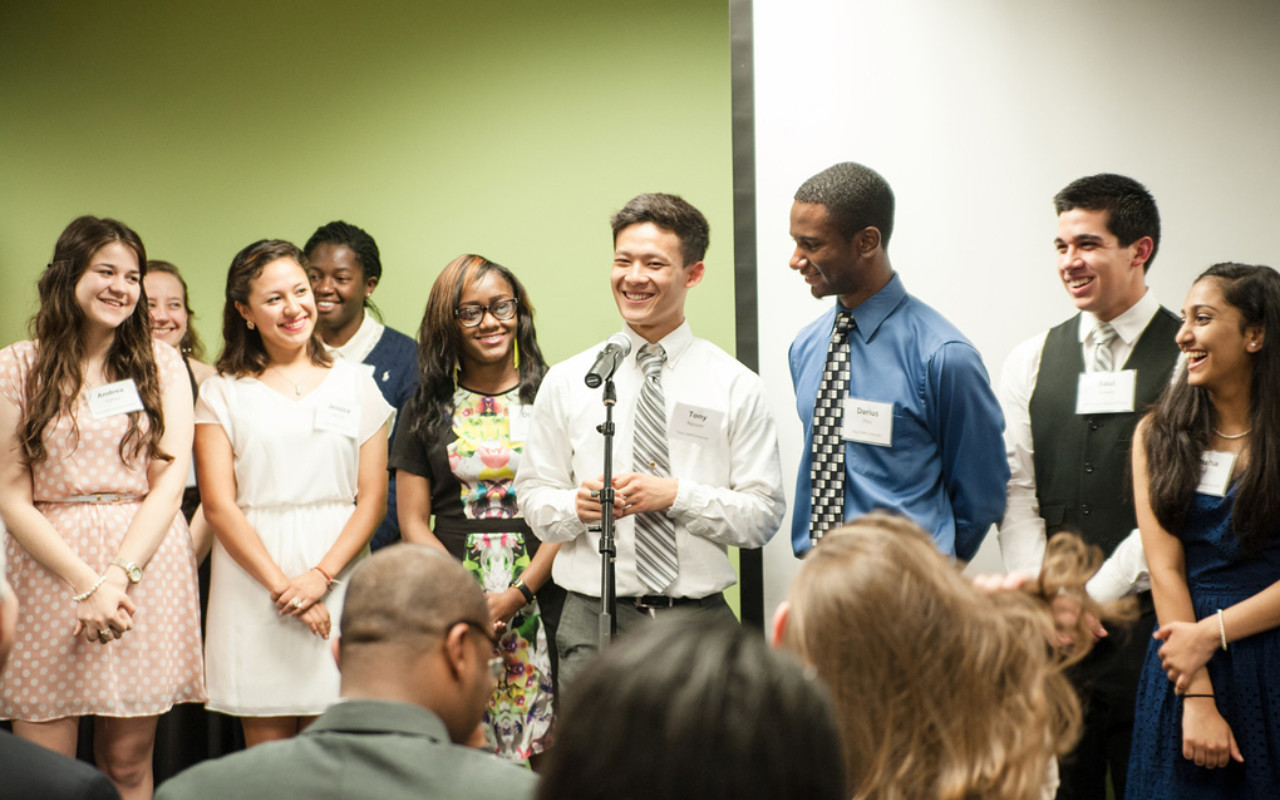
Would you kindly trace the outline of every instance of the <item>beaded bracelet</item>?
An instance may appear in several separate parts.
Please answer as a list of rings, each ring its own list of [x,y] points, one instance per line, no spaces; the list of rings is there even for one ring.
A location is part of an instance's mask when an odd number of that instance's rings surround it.
[[[1224,652],[1228,650],[1228,645],[1225,631],[1224,614],[1223,609],[1217,609],[1217,615],[1220,634],[1221,648]]]
[[[80,594],[74,595],[72,598],[73,605],[78,604],[86,600],[90,597],[102,586],[106,579],[105,575],[103,575],[87,590]]]

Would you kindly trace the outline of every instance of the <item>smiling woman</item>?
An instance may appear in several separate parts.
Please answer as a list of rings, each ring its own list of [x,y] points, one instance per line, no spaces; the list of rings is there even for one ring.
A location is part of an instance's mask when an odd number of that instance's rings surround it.
[[[178,353],[150,337],[146,308],[139,303],[145,251],[137,233],[115,220],[81,216],[65,229],[39,282],[41,304],[32,325],[37,338],[0,350],[0,451],[10,454],[0,467],[0,512],[10,535],[5,541],[13,585],[23,602],[12,660],[0,687],[0,719],[14,719],[14,733],[67,755],[74,755],[79,716],[95,716],[95,760],[125,796],[150,796],[156,717],[176,703],[204,701],[192,542],[178,508],[191,448],[191,394]]]
[[[210,691],[209,708],[242,717],[248,745],[291,736],[338,698],[338,673],[325,642],[342,604],[341,578],[368,552],[368,542],[385,509],[388,407],[367,372],[327,356],[316,333],[316,308],[302,252],[286,241],[264,239],[245,248],[234,258],[228,276],[223,320],[225,349],[218,363],[219,375],[204,383],[196,410],[196,460],[205,516],[216,534],[207,628],[206,669]],[[315,472],[299,465],[326,465]]]

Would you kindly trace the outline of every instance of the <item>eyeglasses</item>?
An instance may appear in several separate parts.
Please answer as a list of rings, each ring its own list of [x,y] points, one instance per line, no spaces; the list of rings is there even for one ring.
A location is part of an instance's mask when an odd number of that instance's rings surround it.
[[[499,649],[499,642],[487,626],[481,624],[468,619],[459,619],[448,624],[445,628],[446,633],[459,624],[464,624],[476,631],[486,638],[495,649]],[[506,673],[506,660],[501,654],[490,658],[487,662],[490,674],[495,682],[499,681]]]
[[[518,300],[514,298],[507,298],[488,305],[470,304],[458,307],[454,311],[454,315],[464,327],[475,327],[480,324],[486,312],[492,315],[496,320],[503,321],[510,320],[516,315]]]

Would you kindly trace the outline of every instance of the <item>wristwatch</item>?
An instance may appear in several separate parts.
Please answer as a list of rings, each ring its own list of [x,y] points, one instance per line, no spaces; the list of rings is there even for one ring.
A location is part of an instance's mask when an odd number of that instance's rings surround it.
[[[121,567],[125,572],[130,584],[137,584],[143,579],[143,570],[136,563],[127,560],[119,556],[115,556],[109,564]]]
[[[522,579],[518,578],[510,584],[510,588],[516,588],[524,598],[526,606],[534,601],[534,592],[524,583]]]

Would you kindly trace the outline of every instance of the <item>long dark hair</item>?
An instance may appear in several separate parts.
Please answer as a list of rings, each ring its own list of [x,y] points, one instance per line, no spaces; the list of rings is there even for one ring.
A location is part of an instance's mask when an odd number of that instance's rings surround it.
[[[161,260],[149,260],[146,265],[146,272],[151,273],[163,273],[171,275],[177,279],[182,289],[183,302],[187,318],[187,329],[179,344],[179,349],[184,355],[188,355],[202,361],[204,357],[204,345],[191,322],[196,317],[190,305],[188,285],[176,266],[170,262]]]
[[[51,262],[38,281],[40,307],[28,326],[33,339],[38,341],[37,353],[25,387],[27,402],[19,439],[28,466],[43,462],[48,456],[43,439],[44,428],[63,414],[71,419],[73,436],[78,438],[78,427],[72,411],[84,383],[80,365],[84,354],[85,316],[75,298],[75,289],[98,249],[117,241],[133,251],[139,263],[139,299],[132,314],[116,328],[103,368],[107,380],[134,379],[144,411],[128,413],[129,427],[119,446],[120,457],[130,466],[144,451],[150,459],[168,460],[172,457],[160,450],[164,427],[158,371],[155,361],[145,290],[141,284],[146,268],[145,247],[136,232],[117,220],[86,215],[74,219],[59,236]],[[146,426],[140,425],[139,413],[146,415]]]
[[[1280,520],[1280,401],[1280,308],[1280,274],[1270,267],[1220,262],[1202,273],[1196,280],[1215,279],[1226,301],[1242,314],[1242,331],[1252,326],[1261,327],[1265,333],[1262,349],[1253,353],[1250,416],[1252,434],[1248,446],[1248,461],[1240,477],[1232,514],[1233,533],[1249,552],[1256,552]],[[1166,390],[1147,418],[1145,449],[1148,464],[1160,466],[1149,470],[1149,497],[1154,512],[1162,528],[1179,536],[1201,475],[1201,456],[1211,440],[1218,416],[1206,389],[1190,386],[1184,370]]]
[[[419,386],[409,405],[418,416],[412,432],[429,441],[442,437],[451,419],[457,372],[460,366],[461,335],[454,313],[465,287],[495,270],[512,288],[517,302],[516,342],[519,352],[519,389],[522,402],[528,404],[533,402],[547,367],[538,345],[534,323],[534,309],[522,284],[509,269],[478,255],[468,254],[457,257],[449,263],[436,279],[429,296],[418,336]]]
[[[247,306],[251,284],[271,262],[284,258],[295,261],[301,268],[305,277],[307,262],[305,255],[292,243],[281,240],[259,240],[241,250],[233,259],[227,277],[223,318],[223,331],[224,347],[216,365],[219,373],[240,376],[261,373],[270,362],[259,331],[250,329],[236,307],[236,302]],[[315,365],[329,366],[333,361],[324,349],[318,334],[314,328],[308,346],[310,359]]]

